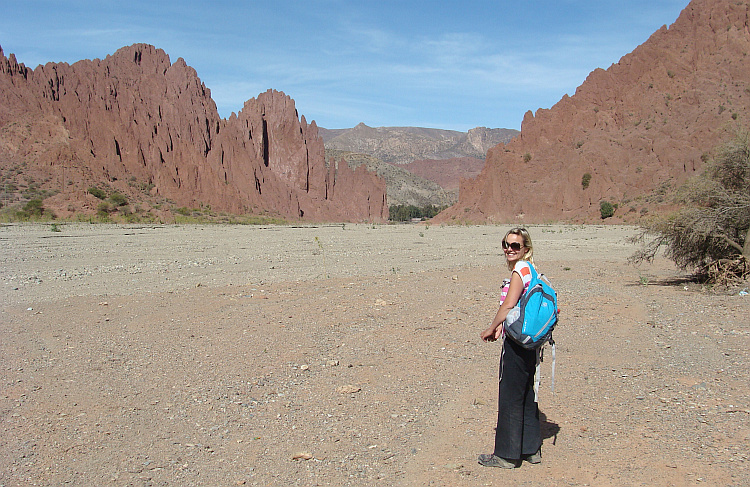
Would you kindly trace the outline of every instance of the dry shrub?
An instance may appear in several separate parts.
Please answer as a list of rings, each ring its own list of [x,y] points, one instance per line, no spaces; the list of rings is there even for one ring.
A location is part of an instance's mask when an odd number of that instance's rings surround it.
[[[750,140],[747,133],[737,133],[734,138],[718,150],[717,157],[708,163],[703,173],[689,181],[675,192],[676,201],[682,205],[680,210],[669,216],[650,220],[641,225],[641,232],[632,240],[644,246],[631,257],[631,262],[651,261],[660,249],[683,270],[694,271],[698,277],[709,282],[726,284],[735,280],[747,279],[750,256]]]

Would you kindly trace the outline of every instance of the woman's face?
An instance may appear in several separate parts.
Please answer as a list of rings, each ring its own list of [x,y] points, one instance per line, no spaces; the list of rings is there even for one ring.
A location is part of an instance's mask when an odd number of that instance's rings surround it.
[[[506,259],[509,263],[514,263],[521,259],[528,249],[524,245],[523,237],[520,235],[510,234],[506,237],[505,241],[507,245],[503,245]]]

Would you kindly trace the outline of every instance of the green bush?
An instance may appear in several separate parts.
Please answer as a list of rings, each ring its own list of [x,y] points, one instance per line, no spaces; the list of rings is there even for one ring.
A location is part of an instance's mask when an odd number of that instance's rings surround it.
[[[581,183],[584,190],[588,188],[592,177],[590,173],[586,172],[582,177]]]
[[[88,192],[97,198],[103,200],[107,197],[106,192],[99,188],[95,187],[89,187]]]
[[[114,206],[119,207],[124,206],[128,204],[128,201],[126,196],[120,193],[114,193],[110,196],[109,200]]]
[[[104,217],[108,216],[110,211],[112,210],[111,206],[108,202],[104,201],[98,205],[97,210],[97,215],[103,217]]]
[[[43,215],[45,210],[41,199],[32,199],[25,204],[23,208],[19,213],[19,217],[26,219],[31,218],[39,218]]]
[[[605,219],[613,216],[615,212],[615,207],[610,203],[606,201],[600,201],[600,207],[601,219]]]

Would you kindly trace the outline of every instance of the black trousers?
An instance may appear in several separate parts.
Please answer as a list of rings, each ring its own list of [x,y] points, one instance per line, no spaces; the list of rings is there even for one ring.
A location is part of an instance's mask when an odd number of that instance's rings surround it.
[[[537,357],[537,350],[527,350],[506,336],[500,363],[500,371],[497,427],[496,432],[494,454],[505,459],[519,459],[537,452],[542,444],[539,411],[534,392],[534,379]]]

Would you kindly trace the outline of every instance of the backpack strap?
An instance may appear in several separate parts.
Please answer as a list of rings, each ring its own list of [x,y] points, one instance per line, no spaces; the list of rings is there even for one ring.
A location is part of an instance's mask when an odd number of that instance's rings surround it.
[[[542,349],[545,347],[541,346],[543,347],[538,348],[536,352],[536,363],[534,381],[534,391],[535,397],[534,401],[538,403],[538,393],[540,381],[541,366],[542,356]]]
[[[543,362],[543,356],[546,343],[537,349],[536,358],[536,364],[534,382],[535,402],[538,402],[538,393],[540,381],[541,367],[541,362]],[[555,375],[556,355],[556,349],[554,340],[550,337],[548,341],[552,348],[552,360],[551,383],[551,391],[554,396]]]
[[[531,272],[532,279],[536,278],[539,274],[535,267],[532,263],[527,261]]]

